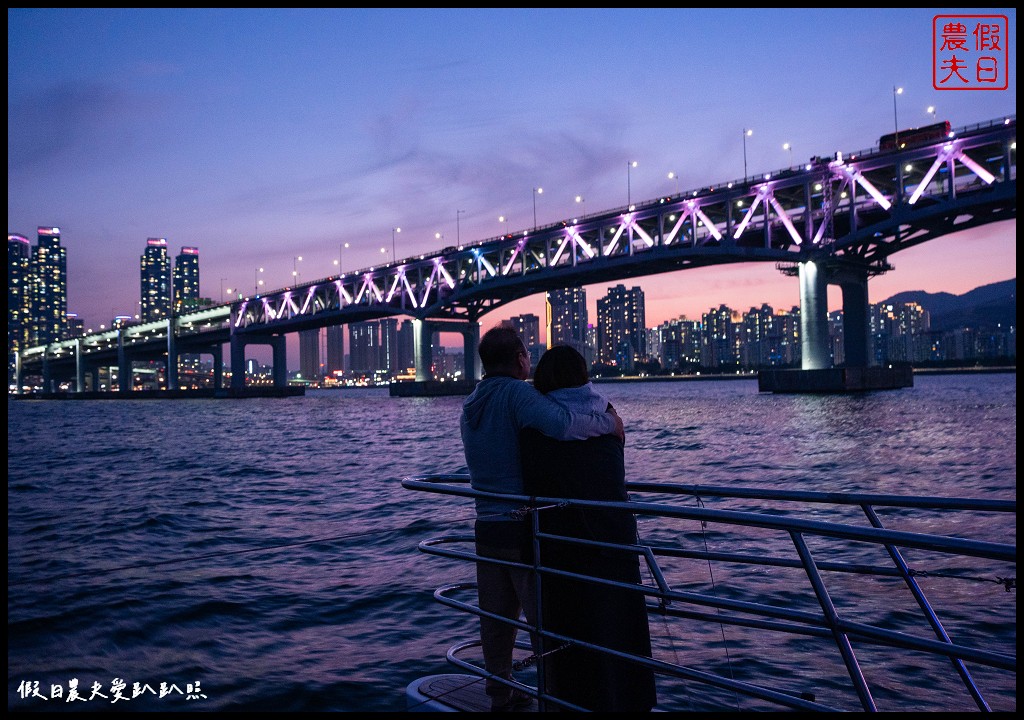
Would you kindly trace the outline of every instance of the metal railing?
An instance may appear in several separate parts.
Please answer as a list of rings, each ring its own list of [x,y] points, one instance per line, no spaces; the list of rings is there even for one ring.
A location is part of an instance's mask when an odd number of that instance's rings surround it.
[[[945,709],[1014,710],[1016,706],[1015,500],[765,490],[630,482],[631,503],[500,495],[472,490],[465,475],[433,475],[404,478],[406,489],[472,498],[498,498],[520,503],[533,522],[535,551],[545,539],[635,553],[648,578],[639,586],[543,566],[540,552],[531,566],[476,556],[471,535],[452,535],[422,541],[418,548],[428,554],[470,562],[486,562],[532,568],[541,587],[545,577],[559,576],[645,594],[650,620],[660,619],[663,630],[652,657],[630,655],[519,621],[511,623],[556,648],[571,644],[652,668],[659,681],[659,707],[696,710],[749,709],[846,710]],[[636,514],[640,537],[635,545],[611,544],[541,532],[538,517],[548,509],[569,507],[615,509]],[[486,615],[475,602],[475,583],[456,582],[439,587],[433,596],[442,604],[478,616]],[[448,662],[481,677],[489,677],[482,664],[467,658],[480,643],[466,640],[449,649]],[[539,665],[536,687],[512,682],[545,704],[580,709],[544,691],[543,655],[530,658]],[[685,664],[676,658],[679,643],[687,643]]]

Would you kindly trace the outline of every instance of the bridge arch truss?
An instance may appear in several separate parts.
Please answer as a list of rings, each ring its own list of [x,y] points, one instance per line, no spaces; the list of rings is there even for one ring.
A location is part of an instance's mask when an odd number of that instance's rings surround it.
[[[968,128],[946,141],[899,152],[872,152],[817,158],[804,165],[623,208],[493,238],[240,301],[235,306],[232,323],[236,333],[287,331],[396,315],[473,320],[506,303],[544,291],[724,263],[755,262],[789,263],[832,259],[882,272],[894,252],[939,236],[989,222],[1015,218],[1015,120]]]

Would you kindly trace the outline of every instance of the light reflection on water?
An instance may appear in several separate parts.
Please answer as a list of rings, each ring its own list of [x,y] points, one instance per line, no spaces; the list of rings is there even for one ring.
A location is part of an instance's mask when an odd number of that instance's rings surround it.
[[[402,710],[404,685],[420,675],[449,671],[443,656],[453,640],[473,637],[474,623],[431,600],[432,589],[444,582],[470,578],[465,567],[418,553],[416,543],[438,534],[467,532],[472,513],[468,502],[402,490],[398,480],[408,474],[465,472],[457,424],[462,398],[391,399],[385,390],[321,391],[291,399],[37,402],[9,401],[9,709],[41,709],[16,693],[21,680],[38,680],[44,689],[74,677],[107,685],[116,677],[153,684],[202,682],[206,700],[138,699],[128,710]],[[601,384],[627,425],[627,476],[634,481],[830,491],[1015,498],[1015,375],[917,377],[914,389],[849,396],[761,395],[751,381]],[[754,677],[767,658],[785,652],[808,677],[824,661],[813,640],[784,640],[694,626],[687,636],[658,634],[651,619],[658,652],[684,655],[742,676]],[[981,596],[1004,605],[986,631],[1015,641],[1015,595],[998,588]],[[883,698],[926,700],[920,668],[882,684]],[[787,602],[794,578],[775,569],[756,579],[766,593]],[[970,605],[972,586],[935,596],[945,606]],[[715,567],[714,581],[726,592],[733,591],[729,567]],[[1015,543],[1015,523],[983,529]],[[708,583],[707,567],[685,567],[695,584]],[[680,527],[674,536],[705,540],[693,527]],[[954,613],[949,624],[966,629],[973,618]],[[1015,688],[1001,707],[1015,710]],[[78,708],[102,709],[98,700]]]

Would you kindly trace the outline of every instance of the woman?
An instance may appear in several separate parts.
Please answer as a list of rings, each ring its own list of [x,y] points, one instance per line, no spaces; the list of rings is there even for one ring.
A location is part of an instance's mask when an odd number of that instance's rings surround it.
[[[640,656],[652,656],[644,594],[637,592],[546,574],[541,576],[543,629],[579,640]],[[527,495],[624,502],[629,500],[625,490],[623,445],[619,438],[609,435],[578,441],[556,441],[533,430],[524,430],[520,438],[523,476]],[[592,711],[650,711],[656,701],[653,671],[638,664],[572,645],[544,656],[547,693]],[[537,365],[533,386],[552,399],[574,412],[607,410],[609,403],[590,383],[585,359],[570,346],[555,346],[546,352]],[[544,566],[625,583],[640,585],[638,558],[633,551],[598,548],[545,538],[540,545],[540,560]],[[635,515],[625,510],[586,508],[547,508],[540,511],[540,527],[545,533],[627,545],[637,542]],[[547,650],[553,641],[545,640]]]

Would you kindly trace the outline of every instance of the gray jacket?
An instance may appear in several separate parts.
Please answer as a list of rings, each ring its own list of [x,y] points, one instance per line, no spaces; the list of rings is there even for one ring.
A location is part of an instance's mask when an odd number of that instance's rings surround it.
[[[472,486],[478,490],[504,494],[523,495],[523,485],[520,460],[519,432],[525,428],[533,428],[550,437],[560,440],[580,440],[616,432],[616,417],[608,412],[572,413],[539,392],[528,383],[508,376],[489,376],[480,382],[464,404],[460,424],[466,459]],[[477,498],[476,503],[478,519],[511,520],[507,513],[521,505],[488,498]]]

